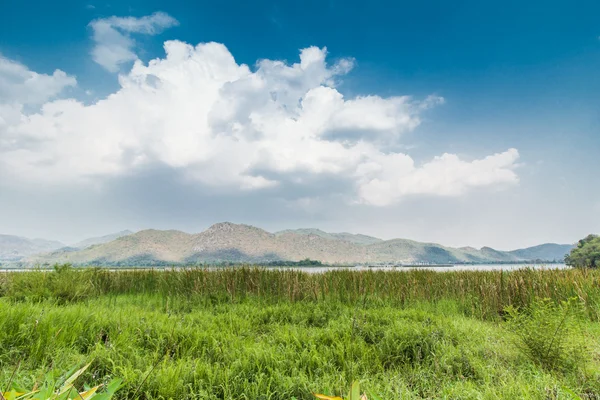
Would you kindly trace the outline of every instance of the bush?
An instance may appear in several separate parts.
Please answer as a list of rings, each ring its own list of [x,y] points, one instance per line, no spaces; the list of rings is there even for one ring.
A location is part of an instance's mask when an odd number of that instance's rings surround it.
[[[546,299],[536,301],[523,311],[509,305],[505,310],[508,316],[508,327],[517,336],[516,345],[523,353],[535,363],[548,370],[570,371],[576,369],[586,363],[589,358],[589,351],[586,346],[580,324],[581,305],[575,298],[557,304]]]

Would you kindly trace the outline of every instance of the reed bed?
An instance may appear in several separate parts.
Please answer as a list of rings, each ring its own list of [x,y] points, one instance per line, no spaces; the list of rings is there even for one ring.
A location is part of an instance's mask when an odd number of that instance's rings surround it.
[[[103,269],[68,269],[59,274],[39,271],[7,273],[0,275],[0,294],[16,298],[38,298],[63,297],[67,300],[105,295],[138,294],[150,294],[165,297],[182,297],[232,303],[241,302],[250,297],[267,302],[334,301],[349,304],[376,302],[401,306],[417,302],[456,301],[465,315],[486,319],[492,319],[502,315],[507,306],[526,307],[537,299],[549,299],[557,303],[576,298],[584,305],[590,319],[597,322],[600,318],[600,271],[585,269],[524,269],[513,271],[459,271],[439,272],[428,270],[385,271],[378,270],[354,271],[350,269],[336,270],[316,274],[290,269],[275,270],[249,266],[247,267],[215,269],[189,268],[165,270],[137,270],[111,271]]]

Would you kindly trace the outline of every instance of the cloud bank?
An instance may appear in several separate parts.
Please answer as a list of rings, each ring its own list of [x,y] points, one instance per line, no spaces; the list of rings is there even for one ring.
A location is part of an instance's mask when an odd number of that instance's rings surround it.
[[[382,97],[374,95],[345,98],[337,89],[339,78],[352,70],[353,59],[343,59],[328,64],[326,48],[311,47],[301,50],[298,62],[292,64],[277,60],[259,60],[254,68],[238,63],[222,43],[202,43],[195,46],[179,41],[167,41],[164,45],[166,56],[144,64],[135,55],[129,33],[153,34],[177,22],[166,14],[157,13],[141,19],[115,17],[91,22],[96,44],[93,54],[95,60],[109,70],[116,70],[124,61],[135,60],[130,72],[119,76],[120,90],[89,106],[73,98],[52,100],[62,89],[76,84],[76,79],[57,69],[53,75],[40,75],[19,64],[0,58],[0,90],[0,120],[0,175],[9,176],[21,182],[51,185],[75,184],[84,186],[111,177],[133,176],[145,168],[157,165],[178,172],[190,185],[199,184],[222,191],[272,191],[280,187],[299,187],[299,192],[315,178],[345,183],[330,188],[348,187],[347,198],[354,202],[378,206],[390,205],[409,195],[459,196],[474,188],[495,188],[518,183],[515,166],[520,154],[514,148],[476,160],[461,160],[457,155],[444,154],[418,166],[409,155],[388,150],[401,141],[402,135],[419,127],[424,111],[443,103],[443,98],[433,96],[420,100],[405,96]],[[41,105],[37,112],[24,112],[24,105]]]

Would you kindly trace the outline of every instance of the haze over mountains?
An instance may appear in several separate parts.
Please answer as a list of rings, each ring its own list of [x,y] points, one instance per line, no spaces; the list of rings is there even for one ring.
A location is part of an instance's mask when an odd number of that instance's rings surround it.
[[[95,237],[87,239],[69,246],[57,241],[41,239],[30,239],[18,236],[0,234],[0,262],[14,262],[21,261],[30,256],[50,252],[72,252],[84,249],[93,245],[105,243],[112,241],[120,237],[132,234],[132,231],[126,230],[119,232],[99,237]]]
[[[22,237],[10,235],[0,234],[0,261],[18,261],[26,257],[39,253],[51,251],[64,246],[62,243],[43,239],[29,239]]]
[[[84,249],[91,246],[110,242],[121,237],[129,235],[135,233],[129,230],[125,230],[119,232],[99,237],[95,237],[86,239],[71,246],[77,249]]]
[[[506,252],[486,247],[479,249],[469,247],[453,248],[433,243],[425,243],[404,239],[384,240],[366,235],[346,233],[329,233],[316,229],[306,229],[288,230],[272,233],[253,226],[225,222],[216,224],[201,233],[191,234],[175,230],[145,230],[135,233],[127,231],[86,240],[72,246],[65,246],[58,242],[31,240],[5,235],[0,236],[0,261],[19,261],[32,265],[36,264],[71,263],[78,265],[185,265],[226,261],[255,263],[279,261],[299,261],[307,258],[330,264],[398,264],[427,263],[437,264],[454,263],[525,262],[537,260],[561,261],[573,245],[548,244]]]

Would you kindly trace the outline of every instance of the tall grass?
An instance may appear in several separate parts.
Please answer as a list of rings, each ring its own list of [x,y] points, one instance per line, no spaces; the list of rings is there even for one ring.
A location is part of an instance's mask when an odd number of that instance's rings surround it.
[[[449,300],[456,301],[465,315],[486,319],[502,316],[506,307],[527,307],[538,299],[549,299],[557,304],[576,297],[583,305],[588,316],[592,321],[600,320],[600,271],[580,269],[562,270],[547,270],[525,269],[514,271],[464,271],[438,272],[426,270],[392,271],[367,271],[335,270],[320,274],[312,274],[294,270],[270,270],[262,268],[242,267],[211,270],[198,268],[167,270],[132,270],[111,272],[103,269],[64,269],[53,273],[41,272],[17,272],[0,274],[0,294],[13,299],[39,300],[53,298],[63,302],[81,300],[95,296],[129,294],[137,295],[148,294],[158,295],[166,299],[181,296],[196,298],[206,301],[234,303],[241,302],[250,297],[268,302],[337,301],[346,304],[357,304],[369,302],[379,302],[401,306],[415,302]]]

